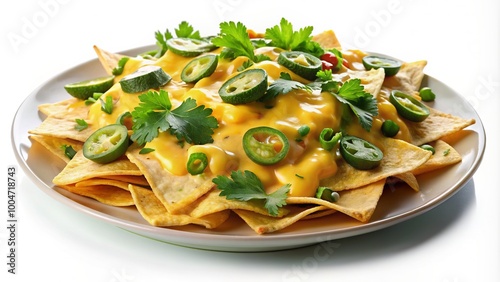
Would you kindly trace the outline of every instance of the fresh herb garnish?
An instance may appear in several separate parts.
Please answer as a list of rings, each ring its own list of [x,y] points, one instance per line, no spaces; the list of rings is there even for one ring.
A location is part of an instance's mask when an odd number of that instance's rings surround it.
[[[221,191],[220,196],[226,196],[227,199],[244,201],[257,200],[264,200],[264,205],[271,216],[278,216],[278,208],[286,205],[286,199],[290,188],[290,184],[286,184],[271,194],[267,194],[264,189],[263,185],[259,178],[251,171],[245,170],[244,172],[238,171],[233,171],[231,174],[231,179],[226,176],[219,175],[212,180]]]
[[[361,83],[361,79],[350,79],[342,85],[337,93],[331,92],[339,101],[345,105],[343,109],[342,117],[345,121],[348,113],[345,110],[350,109],[358,119],[362,127],[369,132],[372,126],[373,117],[378,115],[377,100],[371,94],[364,91],[364,87]]]
[[[293,90],[297,90],[302,89],[302,90],[311,91],[311,89],[309,86],[305,85],[300,82],[292,80],[291,75],[285,72],[280,72],[280,78],[272,82],[268,88],[266,93],[261,99],[261,101],[268,101],[275,98],[280,94],[287,94]]]
[[[212,110],[202,105],[197,106],[195,99],[189,98],[185,100],[176,108],[171,111],[172,105],[168,96],[168,92],[164,90],[158,91],[148,91],[147,93],[139,95],[140,104],[132,112],[133,123],[131,139],[141,145],[151,141],[158,136],[159,131],[168,131],[180,140],[192,144],[204,144],[213,142],[212,136],[213,130],[218,127],[218,123],[215,117],[211,116]]]
[[[86,129],[87,127],[88,129],[88,123],[83,119],[75,119],[76,124],[74,128],[78,131],[81,131]]]
[[[271,41],[269,45],[281,48],[285,50],[296,51],[301,51],[309,53],[318,57],[322,55],[324,52],[323,48],[316,42],[312,41],[312,35],[313,27],[309,26],[302,28],[297,31],[293,31],[293,25],[284,18],[282,18],[279,25],[275,25],[274,27],[266,29],[265,36],[266,39],[270,39]]]
[[[221,54],[221,58],[233,59],[239,56],[245,56],[249,58],[252,62],[260,62],[265,60],[269,60],[269,57],[262,55],[255,55],[254,51],[255,47],[251,41],[248,34],[246,26],[240,22],[235,23],[231,21],[229,22],[222,22],[220,25],[220,32],[219,36],[213,38],[212,41],[213,44],[219,47],[225,47]]]
[[[201,39],[199,31],[195,31],[193,27],[186,21],[182,21],[178,26],[178,28],[174,29],[175,35],[178,37],[186,38]],[[158,58],[164,55],[168,48],[166,41],[174,37],[172,33],[167,29],[164,33],[157,31],[155,32],[156,44],[159,48],[156,53],[155,57]]]

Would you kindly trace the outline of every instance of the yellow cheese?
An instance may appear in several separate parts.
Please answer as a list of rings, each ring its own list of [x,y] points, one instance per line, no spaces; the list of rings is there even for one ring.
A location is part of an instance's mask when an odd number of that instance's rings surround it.
[[[313,196],[319,184],[320,179],[334,175],[337,171],[336,154],[322,149],[318,139],[321,131],[327,127],[340,130],[340,105],[334,96],[328,93],[309,92],[302,90],[294,90],[284,95],[277,95],[272,108],[268,108],[262,103],[256,102],[240,105],[222,103],[218,91],[223,82],[236,73],[238,69],[249,58],[239,57],[232,61],[220,60],[216,71],[209,77],[204,78],[192,85],[181,82],[180,75],[182,68],[193,58],[185,58],[169,52],[153,64],[161,66],[172,77],[172,81],[162,88],[168,91],[174,109],[188,97],[195,99],[198,105],[204,105],[213,110],[212,115],[219,121],[219,126],[215,131],[213,144],[197,145],[184,144],[180,146],[176,137],[167,132],[160,133],[158,137],[145,145],[156,150],[149,154],[159,160],[165,170],[175,175],[187,175],[186,163],[189,155],[195,152],[204,152],[209,160],[209,165],[205,171],[206,175],[229,175],[232,170],[249,170],[255,173],[263,183],[268,193],[286,184],[291,184],[290,196]],[[247,157],[243,149],[242,136],[249,129],[258,126],[271,126],[281,131],[288,137],[290,148],[288,155],[277,164],[266,166],[256,164]],[[101,126],[115,122],[118,116],[125,111],[132,112],[139,102],[138,94],[128,94],[121,91],[120,84],[116,83],[105,95],[112,95],[114,103],[113,114],[102,113],[98,102],[90,108],[89,116],[93,123]],[[374,119],[374,126],[371,133],[366,132],[357,123],[350,127],[348,132],[361,137],[366,136],[366,140],[376,143],[382,121],[389,118],[398,123],[402,129],[399,137],[403,139],[408,138],[408,130],[398,118],[394,108],[387,100],[379,99],[380,115]],[[281,72],[288,72],[294,80],[308,83],[274,61],[265,61],[251,66],[266,70],[269,83],[279,78]],[[304,125],[310,126],[310,132],[301,142],[296,141],[298,134],[297,129]],[[260,48],[258,53],[267,55],[275,59],[280,51],[275,48]],[[151,61],[143,62],[134,59],[132,65],[126,64],[125,73],[131,73],[142,65]],[[352,63],[360,54],[353,52],[348,56]]]

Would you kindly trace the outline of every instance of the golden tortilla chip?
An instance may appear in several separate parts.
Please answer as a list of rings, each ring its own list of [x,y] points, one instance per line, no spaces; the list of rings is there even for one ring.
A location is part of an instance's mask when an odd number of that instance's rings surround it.
[[[138,176],[134,175],[109,175],[105,177],[105,179],[122,181],[128,183],[128,184],[132,184],[140,186],[147,187],[149,186],[149,184],[143,175]]]
[[[102,185],[111,186],[122,189],[128,191],[128,187],[129,183],[119,180],[115,180],[103,178],[94,178],[90,179],[84,180],[78,182],[73,185],[76,187],[87,186],[91,186]]]
[[[229,217],[230,211],[227,210],[210,214],[200,218],[196,218],[188,215],[181,214],[174,215],[169,213],[162,203],[151,190],[131,184],[129,188],[132,194],[136,207],[145,220],[152,224],[150,225],[167,227],[168,226],[179,226],[193,224],[201,225],[207,228],[212,229],[217,227],[225,221]]]
[[[92,134],[93,130],[91,126],[85,129],[80,131],[74,128],[77,124],[75,120],[76,118],[80,118],[85,119],[86,117],[80,117],[70,118],[65,116],[59,115],[52,115],[45,118],[43,122],[36,128],[29,131],[30,134],[50,136],[53,137],[65,139],[71,139],[83,142]]]
[[[403,173],[395,175],[387,180],[388,184],[390,184],[391,181],[390,180],[396,179],[396,182],[400,182],[402,181],[406,183],[409,187],[418,192],[419,190],[419,184],[415,176],[412,172],[405,172],[407,173]]]
[[[72,105],[74,105],[79,102],[81,102],[82,101],[76,98],[69,98],[69,99],[54,103],[48,103],[39,105],[38,108],[39,111],[47,116],[49,116],[59,114],[63,114],[63,115],[68,112],[68,107]],[[83,114],[74,112],[72,113],[79,116],[83,116]],[[82,111],[83,111],[83,107],[76,107]]]
[[[320,182],[320,186],[325,186],[330,188],[335,191],[341,191],[361,187],[395,175],[411,171],[419,167],[429,159],[432,153],[429,151],[425,150],[401,140],[390,138],[383,138],[384,156],[380,165],[376,168],[369,170],[358,170],[349,165],[342,159],[339,160],[337,173],[333,176],[325,179]]]
[[[141,171],[137,167],[137,166],[125,158],[121,158],[113,162],[105,164],[100,164],[92,161],[84,157],[82,151],[78,151],[73,158],[59,174],[53,179],[53,183],[58,186],[72,184],[88,179],[99,177],[104,177],[112,175],[142,175]]]
[[[362,222],[368,222],[373,214],[384,189],[385,179],[383,179],[360,188],[347,190],[339,192],[340,197],[338,201],[334,203],[313,197],[290,197],[286,200],[288,204],[312,204],[319,205],[338,211],[354,218]]]
[[[57,186],[76,194],[94,199],[104,204],[114,206],[130,206],[135,205],[130,192],[126,190],[113,186],[103,185],[92,185],[88,186],[80,185],[79,186],[73,185],[62,185]]]
[[[419,91],[422,81],[424,77],[424,73],[423,68],[427,65],[427,61],[421,60],[422,61],[411,62],[407,62],[403,63],[400,69],[396,75],[390,77],[386,77],[383,85],[386,87],[404,92],[409,94],[413,94]]]
[[[118,64],[118,63],[121,58],[125,56],[123,55],[108,52],[94,45],[93,48],[96,53],[101,64],[108,75],[112,75],[112,70],[119,65]]]
[[[256,233],[261,234],[274,232],[283,229],[304,218],[308,215],[323,210],[327,209],[327,207],[321,206],[308,207],[294,206],[289,206],[290,213],[285,216],[280,218],[259,214],[251,211],[245,210],[234,210],[234,212],[248,224]]]
[[[440,139],[445,136],[459,131],[475,123],[475,119],[466,119],[441,112],[432,108],[429,108],[431,113],[423,122],[413,122],[405,120],[407,126],[412,138],[411,143],[418,146]]]
[[[148,181],[155,194],[165,207],[171,214],[176,214],[212,189],[214,185],[211,178],[206,178],[200,174],[194,176],[189,174],[181,176],[174,175],[164,169],[158,160],[145,154],[139,154],[140,149],[134,149],[127,152],[127,156],[132,162],[136,164]]]
[[[199,218],[208,214],[225,210],[246,210],[254,212],[259,214],[266,215],[270,215],[266,208],[261,204],[250,201],[246,201],[230,200],[223,196],[219,196],[221,191],[218,189],[214,189],[205,195],[197,201],[191,205],[196,206],[189,213],[191,216]],[[284,208],[279,208],[277,217],[281,217],[289,212]]]
[[[71,146],[76,152],[82,149],[83,143],[75,140],[69,139],[65,139],[47,136],[39,135],[30,135],[29,138],[34,141],[39,143],[49,151],[53,154],[58,157],[62,160],[67,163],[70,161],[70,158],[66,156],[64,151],[63,146]]]
[[[371,94],[376,98],[380,91],[384,82],[385,74],[383,68],[374,69],[367,71],[354,71],[348,70],[349,76],[352,78],[356,78],[360,79],[365,91]]]
[[[340,49],[341,45],[336,36],[333,30],[328,30],[313,36],[312,40],[318,43],[325,49],[331,49],[335,48]]]
[[[430,144],[435,148],[435,152],[428,161],[421,166],[413,170],[413,174],[417,175],[436,170],[460,162],[462,159],[461,155],[450,145],[444,141],[440,140],[435,141],[437,142]]]

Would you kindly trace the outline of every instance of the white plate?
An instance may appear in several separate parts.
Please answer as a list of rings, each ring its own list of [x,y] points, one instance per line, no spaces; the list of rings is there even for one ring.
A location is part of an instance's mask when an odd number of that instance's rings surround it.
[[[137,234],[169,243],[190,247],[213,250],[247,252],[266,251],[288,249],[314,244],[319,242],[357,235],[381,229],[409,219],[423,213],[440,204],[461,189],[472,177],[481,162],[485,147],[485,133],[480,118],[472,107],[456,92],[436,79],[426,76],[422,84],[431,87],[438,96],[433,105],[436,109],[466,118],[475,118],[477,123],[467,128],[463,138],[453,146],[463,157],[462,162],[446,169],[420,176],[421,192],[417,194],[408,188],[386,189],[370,222],[364,224],[339,213],[323,218],[299,222],[282,231],[265,235],[258,235],[244,224],[234,224],[241,220],[233,216],[217,230],[208,230],[202,227],[192,226],[173,228],[160,228],[149,225],[134,208],[111,207],[90,199],[75,195],[52,185],[52,178],[63,168],[64,164],[36,145],[32,145],[28,137],[28,130],[35,128],[41,123],[42,117],[36,114],[38,104],[51,103],[69,98],[63,88],[65,84],[105,74],[99,62],[95,59],[72,68],[56,76],[31,93],[18,109],[12,125],[12,142],[18,161],[32,181],[43,191],[57,201],[64,203],[68,208],[75,209],[121,228]],[[132,56],[154,48],[152,45],[127,51],[122,53]]]

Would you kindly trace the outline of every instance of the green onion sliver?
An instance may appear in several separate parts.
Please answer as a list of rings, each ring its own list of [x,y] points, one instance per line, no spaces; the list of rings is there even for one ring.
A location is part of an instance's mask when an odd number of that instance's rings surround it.
[[[203,173],[205,169],[208,165],[208,159],[206,155],[206,154],[199,152],[195,153],[191,153],[189,157],[187,163],[187,168],[188,172],[192,175],[195,175]]]

